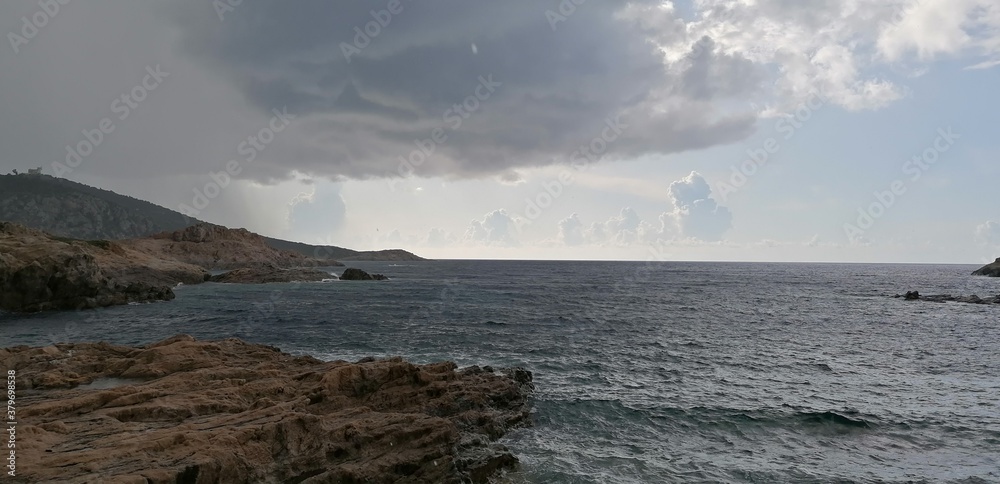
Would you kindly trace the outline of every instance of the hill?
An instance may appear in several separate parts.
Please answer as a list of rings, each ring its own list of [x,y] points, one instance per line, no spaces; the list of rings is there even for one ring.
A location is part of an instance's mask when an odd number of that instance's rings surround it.
[[[180,213],[146,201],[64,179],[40,174],[21,174],[17,175],[0,175],[0,221],[10,221],[58,236],[88,240],[117,240],[149,237],[155,234],[179,231],[202,221],[188,217]],[[400,261],[424,260],[414,254],[399,249],[380,251],[359,251],[333,246],[317,246],[265,237],[264,241],[274,249],[292,251],[311,258],[343,260],[377,260]]]

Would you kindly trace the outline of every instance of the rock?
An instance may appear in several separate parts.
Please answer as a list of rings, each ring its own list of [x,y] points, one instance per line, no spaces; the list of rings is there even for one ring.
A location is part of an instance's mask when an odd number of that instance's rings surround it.
[[[388,249],[386,250],[364,251],[357,252],[346,256],[339,257],[343,261],[382,261],[399,262],[422,261],[428,260],[402,249]]]
[[[398,358],[357,362],[323,362],[307,356],[295,357],[268,346],[249,344],[236,339],[204,342],[182,335],[143,347],[133,348],[100,343],[61,344],[44,348],[19,347],[0,349],[0,364],[17,372],[18,406],[18,472],[25,482],[467,482],[486,482],[517,462],[509,450],[495,441],[513,428],[530,424],[529,403],[532,375],[524,369],[503,370],[502,374],[457,371],[451,362],[415,366]]]
[[[167,258],[209,269],[231,270],[259,266],[272,266],[284,268],[343,266],[335,260],[311,258],[297,252],[276,249],[270,246],[264,237],[244,229],[233,229],[206,223],[200,223],[177,231],[160,233],[147,238],[131,239],[120,243],[134,250],[162,258]]]
[[[380,274],[370,274],[362,270],[354,268],[347,268],[340,277],[341,280],[389,280],[387,276]]]
[[[93,239],[118,240],[148,237],[154,234],[167,233],[172,238],[175,231],[188,232],[177,237],[182,241],[211,242],[216,240],[211,233],[210,225],[189,231],[185,228],[201,221],[178,212],[137,199],[64,179],[37,174],[0,175],[0,219],[17,223],[58,236],[84,240]],[[264,237],[264,242],[274,248],[297,252],[304,257],[329,260],[324,266],[342,265],[332,259],[351,257],[356,260],[415,261],[424,259],[400,249],[361,252],[334,246],[316,246]],[[219,269],[235,269],[243,266],[235,265]]]
[[[1000,277],[1000,258],[997,258],[996,261],[981,268],[972,273],[972,275],[976,275],[992,277]]]
[[[174,277],[160,270],[144,256],[129,253],[117,245],[104,241],[83,241],[61,240],[44,233],[13,224],[0,223],[0,309],[21,312],[33,312],[49,310],[85,309],[138,302],[174,299],[174,294],[170,286],[160,283]],[[191,280],[201,278],[201,269],[177,263],[172,265],[163,263],[167,270],[177,274],[183,273]],[[130,270],[121,271],[124,266]]]
[[[211,282],[253,284],[299,282],[318,282],[336,277],[324,271],[303,268],[293,269],[284,269],[273,266],[261,266],[263,267],[238,269],[214,276],[209,279]]]
[[[926,295],[922,296],[916,291],[909,291],[904,295],[895,295],[896,298],[902,298],[906,300],[919,300],[927,302],[935,302],[940,303],[951,302],[955,302],[973,304],[1000,304],[1000,295],[983,299],[977,295],[963,296],[954,296],[949,294],[935,295]]]

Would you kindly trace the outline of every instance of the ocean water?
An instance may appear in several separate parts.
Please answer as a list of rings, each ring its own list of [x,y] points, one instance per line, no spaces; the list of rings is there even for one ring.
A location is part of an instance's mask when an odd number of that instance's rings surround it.
[[[534,428],[514,431],[503,440],[520,458],[523,469],[509,477],[515,482],[616,483],[653,482],[1000,482],[1000,307],[901,301],[888,296],[916,288],[923,293],[1000,294],[1000,280],[968,276],[976,266],[698,263],[437,261],[413,263],[357,263],[352,265],[391,276],[390,282],[345,282],[249,286],[210,284],[178,288],[176,301],[82,312],[0,317],[0,346],[102,340],[123,344],[144,344],[182,332],[209,339],[236,336],[329,360],[398,355],[419,363],[451,359],[461,365],[523,366],[535,372]]]

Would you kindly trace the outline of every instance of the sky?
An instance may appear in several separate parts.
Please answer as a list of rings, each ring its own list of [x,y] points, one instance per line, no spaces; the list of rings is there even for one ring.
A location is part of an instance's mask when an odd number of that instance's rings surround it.
[[[402,248],[433,258],[981,263],[1000,257],[1000,132],[1000,4],[993,0],[633,0],[424,0],[317,1],[207,0],[146,1],[126,0],[34,0],[0,3],[0,172],[42,167],[42,172],[141,198],[204,220],[290,240],[363,249]]]

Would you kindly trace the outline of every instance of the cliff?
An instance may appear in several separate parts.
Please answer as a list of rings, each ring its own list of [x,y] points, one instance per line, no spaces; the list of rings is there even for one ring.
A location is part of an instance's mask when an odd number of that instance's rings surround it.
[[[207,272],[200,268],[174,260],[167,260],[132,250],[120,244],[106,241],[78,241],[57,238],[39,231],[6,222],[0,222],[0,309],[27,312],[60,309],[81,309],[123,304],[140,301],[168,300],[174,297],[171,287],[178,282],[197,283],[205,280]]]
[[[997,258],[994,262],[983,267],[973,272],[973,275],[987,276],[992,277],[1000,277],[1000,258]]]
[[[115,241],[94,240],[86,241],[56,237],[37,230],[6,222],[0,222],[0,309],[21,312],[68,309],[84,309],[137,302],[174,299],[172,288],[179,283],[196,284],[208,281],[236,283],[256,283],[306,281],[320,281],[336,277],[317,268],[342,264],[332,260],[311,259],[294,252],[277,250],[269,246],[261,236],[242,229],[233,229],[207,224],[201,224],[147,238]],[[231,272],[210,278],[208,269],[225,269]]]
[[[249,344],[235,339],[203,343],[184,335],[147,346],[134,348],[100,343],[63,344],[41,348],[17,347],[0,350],[2,367],[15,370],[18,401],[17,481],[26,482],[184,483],[237,482],[318,482],[437,483],[486,482],[500,471],[516,465],[516,458],[495,440],[513,428],[530,424],[528,405],[532,374],[519,368],[500,372],[476,367],[459,370],[450,362],[416,366],[400,359],[323,362],[310,357],[294,357],[267,346]]]

